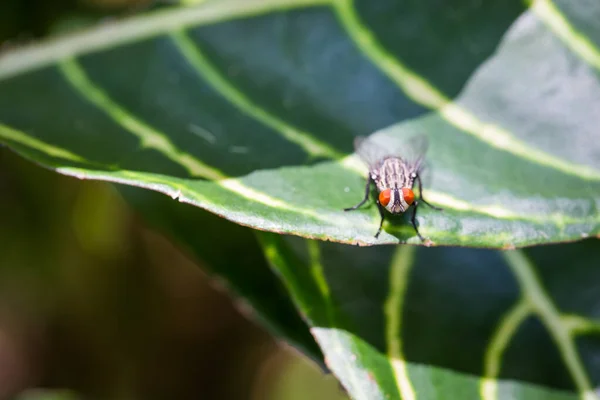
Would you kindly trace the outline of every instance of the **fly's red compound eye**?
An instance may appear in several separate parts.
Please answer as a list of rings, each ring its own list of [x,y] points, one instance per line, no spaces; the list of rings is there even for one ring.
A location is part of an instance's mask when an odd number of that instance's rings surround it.
[[[402,192],[404,200],[407,204],[411,205],[414,201],[414,192],[409,188],[405,188],[402,188]]]
[[[387,206],[389,204],[391,197],[391,191],[390,189],[386,189],[379,193],[379,201],[383,206]]]

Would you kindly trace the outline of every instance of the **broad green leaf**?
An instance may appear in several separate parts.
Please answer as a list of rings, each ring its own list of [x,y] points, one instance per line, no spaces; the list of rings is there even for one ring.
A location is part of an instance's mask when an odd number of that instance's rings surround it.
[[[597,362],[600,327],[598,309],[597,261],[600,256],[600,244],[595,238],[575,244],[506,251],[447,248],[430,249],[407,246],[363,248],[261,233],[260,237],[266,255],[287,286],[299,310],[303,314],[325,355],[325,361],[354,399],[577,399],[598,399],[593,390],[600,382],[600,367]]]
[[[576,240],[599,233],[600,141],[596,140],[600,105],[598,5],[538,0],[528,10],[522,1],[454,1],[450,3],[349,0],[227,0],[205,2],[196,7],[174,7],[0,55],[0,140],[21,154],[59,172],[82,178],[112,181],[159,191],[238,223],[258,229],[346,243],[420,243],[407,218],[388,219],[378,240],[374,239],[379,217],[374,204],[349,214],[341,210],[361,200],[367,169],[351,155],[353,138],[385,129],[381,134],[400,141],[411,132],[428,133],[431,145],[427,157],[431,179],[424,193],[432,203],[445,208],[442,213],[421,207],[417,218],[421,232],[436,244],[487,247],[508,247]]]

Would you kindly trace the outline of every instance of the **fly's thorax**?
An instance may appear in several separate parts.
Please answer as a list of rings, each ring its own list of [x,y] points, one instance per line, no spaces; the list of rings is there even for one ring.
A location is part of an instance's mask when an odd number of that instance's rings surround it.
[[[408,187],[412,188],[415,174],[409,166],[402,159],[394,157],[388,157],[383,160],[371,171],[371,175],[377,187],[380,192],[388,188],[392,189],[396,188]]]

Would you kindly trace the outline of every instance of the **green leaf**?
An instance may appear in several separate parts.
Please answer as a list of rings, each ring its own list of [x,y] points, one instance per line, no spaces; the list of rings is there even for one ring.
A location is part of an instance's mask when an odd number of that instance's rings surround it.
[[[500,252],[496,251],[453,248],[428,249],[409,246],[363,248],[260,233],[264,250],[273,267],[280,275],[324,352],[326,362],[354,399],[544,399],[597,399],[593,389],[600,383],[600,367],[597,362],[600,327],[598,320],[597,261],[600,256],[600,246],[598,240],[589,240],[574,244]]]
[[[378,240],[373,237],[380,220],[375,205],[347,214],[341,210],[361,200],[367,168],[350,155],[354,137],[382,130],[381,136],[400,141],[411,132],[428,133],[431,145],[427,157],[432,178],[423,195],[445,210],[441,213],[421,206],[417,219],[420,231],[436,244],[487,247],[512,247],[573,240],[599,233],[600,142],[596,140],[600,102],[598,31],[593,7],[570,2],[536,1],[528,11],[522,2],[457,0],[443,4],[333,0],[210,0],[196,7],[169,8],[0,55],[0,140],[24,156],[71,176],[117,182],[159,191],[243,225],[263,230],[347,243],[421,243],[409,223],[410,216],[388,219]]]

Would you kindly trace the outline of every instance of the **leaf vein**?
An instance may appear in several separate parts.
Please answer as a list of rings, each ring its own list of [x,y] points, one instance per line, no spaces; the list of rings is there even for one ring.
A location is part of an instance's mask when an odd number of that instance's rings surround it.
[[[192,155],[177,148],[166,134],[154,128],[133,115],[118,104],[98,86],[91,81],[77,61],[73,59],[61,61],[59,68],[68,82],[81,96],[102,111],[119,125],[139,138],[142,147],[154,149],[166,156],[170,160],[184,167],[191,176],[207,178],[213,180],[217,180],[227,178],[222,172],[199,161]]]
[[[552,337],[573,380],[578,391],[584,400],[598,400],[599,398],[595,393],[587,375],[583,364],[577,352],[571,331],[568,329],[548,294],[536,274],[534,265],[525,257],[522,251],[516,250],[514,251],[506,251],[502,253],[506,261],[520,285],[522,291],[523,299],[540,319]]]
[[[260,107],[225,78],[210,62],[197,43],[190,39],[184,31],[177,31],[170,34],[170,38],[187,61],[193,68],[199,76],[205,77],[207,82],[224,97],[241,111],[274,130],[286,139],[300,146],[312,157],[325,157],[333,159],[343,158],[346,154],[335,149],[310,134],[299,129],[287,123]]]
[[[90,161],[70,151],[54,145],[46,143],[30,135],[26,135],[19,131],[1,123],[0,124],[0,137],[43,152],[51,156],[79,163],[92,164]]]
[[[165,11],[161,10],[147,13],[141,16],[132,17],[119,23],[106,23],[89,30],[49,40],[42,44],[26,46],[20,49],[0,55],[0,80],[55,64],[62,60],[101,51],[155,37],[168,32],[189,27],[207,25],[241,18],[261,15],[269,12],[324,5],[329,4],[330,0],[269,0],[265,1],[247,0],[222,0],[218,1],[209,1],[196,7],[181,7]]]
[[[328,324],[331,328],[330,333],[333,338],[340,348],[344,348],[343,341],[340,334],[331,294],[331,290],[327,282],[323,265],[321,259],[319,244],[315,241],[311,240],[307,242],[311,274],[319,291],[322,296],[325,303],[326,312],[326,316],[328,320]],[[343,364],[347,371],[350,382],[347,382],[353,387],[353,391],[348,388],[351,393],[363,392],[361,380],[356,374],[355,367]],[[370,397],[364,393],[356,398],[366,399]],[[343,352],[340,352],[342,356],[343,358]]]
[[[506,220],[521,220],[541,224],[545,222],[554,222],[560,225],[557,219],[562,219],[561,224],[569,223],[598,222],[599,218],[569,218],[562,215],[548,218],[541,216],[516,214],[502,208],[494,206],[480,206],[469,203],[463,200],[454,198],[447,194],[428,190],[426,192],[430,200],[435,203],[458,212],[471,212]],[[283,200],[275,198],[257,190],[242,184],[238,179],[230,178],[212,182],[245,198],[270,207],[307,216],[323,222],[340,225],[340,218],[326,216],[317,210],[293,206]],[[65,149],[49,144],[8,126],[0,124],[0,136],[9,140],[56,157],[75,162],[80,162],[98,168],[108,168],[112,173],[119,170],[118,166],[99,165]],[[342,165],[349,170],[363,175],[362,168],[353,155],[341,161]],[[155,179],[150,177],[155,174],[145,174],[137,177],[145,181]],[[75,175],[82,176],[82,170],[77,169]],[[223,215],[223,210],[215,211],[218,215]],[[209,202],[203,198],[202,203]]]
[[[484,374],[480,384],[480,395],[483,400],[495,400],[498,398],[497,387],[497,380],[499,376],[503,354],[512,338],[520,325],[533,311],[529,303],[521,299],[507,312],[498,326],[489,343],[486,350],[484,364]]]
[[[178,148],[172,143],[167,135],[150,126],[121,107],[104,92],[90,81],[83,70],[75,60],[67,60],[60,63],[61,69],[68,81],[82,96],[103,111],[117,123],[125,129],[139,138],[143,146],[155,149],[171,160],[186,168],[191,175],[213,180],[216,184],[249,200],[269,206],[273,208],[295,212],[331,224],[340,224],[339,218],[331,218],[313,210],[289,205],[285,200],[280,200],[265,193],[245,185],[237,179],[228,177],[220,171],[203,163],[190,154],[185,152]],[[147,175],[143,175],[140,179],[147,180]]]
[[[552,31],[577,55],[594,68],[600,70],[600,50],[582,33],[577,30],[561,12],[551,0],[525,0],[534,14],[540,18],[546,25]]]
[[[573,335],[587,334],[594,333],[600,333],[600,321],[585,317],[577,315],[569,314],[565,314],[561,316],[561,318],[563,323],[569,330]]]
[[[384,314],[386,318],[386,342],[388,347],[387,352],[394,374],[399,393],[401,399],[406,400],[416,400],[416,395],[413,387],[411,383],[407,368],[407,364],[404,358],[402,347],[402,338],[401,334],[403,306],[409,274],[412,268],[415,254],[415,248],[411,246],[399,246],[395,253],[391,262],[389,282],[390,287],[388,296],[384,306]]]

